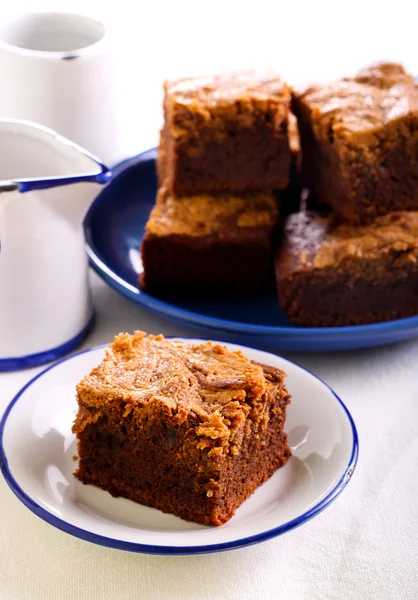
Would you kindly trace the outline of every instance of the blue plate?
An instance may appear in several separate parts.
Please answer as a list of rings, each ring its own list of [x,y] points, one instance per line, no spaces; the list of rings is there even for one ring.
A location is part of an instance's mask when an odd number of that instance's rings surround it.
[[[303,328],[292,325],[281,311],[275,295],[258,299],[218,299],[155,297],[138,289],[138,274],[142,268],[139,249],[147,218],[155,200],[156,190],[155,162],[156,150],[152,149],[122,163],[114,169],[115,178],[97,197],[88,211],[84,223],[88,254],[93,268],[109,285],[129,299],[177,325],[184,326],[202,337],[213,338],[270,350],[287,350],[310,351],[341,350],[382,345],[418,336],[418,316],[382,323],[368,325],[330,328]]]

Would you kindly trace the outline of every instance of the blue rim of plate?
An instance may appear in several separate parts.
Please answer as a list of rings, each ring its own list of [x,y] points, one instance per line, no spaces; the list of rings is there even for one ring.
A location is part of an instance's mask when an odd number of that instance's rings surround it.
[[[418,327],[418,315],[390,321],[361,325],[330,327],[309,327],[260,325],[205,316],[200,313],[176,307],[139,289],[120,277],[102,261],[93,244],[91,234],[92,218],[95,206],[107,192],[106,187],[95,199],[86,214],[83,224],[86,242],[86,250],[92,268],[102,279],[123,296],[161,316],[178,320],[191,326],[204,327],[215,332],[227,333],[254,334],[277,337],[291,335],[293,339],[304,338],[310,338],[314,340],[319,336],[324,340],[342,337],[347,339],[370,335],[377,339],[381,337],[386,338],[391,332],[401,333]],[[132,158],[127,159],[116,165],[112,170],[113,175],[112,184],[117,178],[144,161],[156,159],[157,148],[152,148]]]
[[[131,552],[155,555],[182,555],[205,554],[232,550],[263,542],[283,534],[302,525],[319,514],[333,501],[339,496],[351,478],[357,463],[359,451],[359,441],[356,427],[351,415],[344,403],[339,397],[325,382],[310,371],[286,359],[282,359],[296,366],[316,379],[330,391],[343,409],[351,427],[352,437],[352,448],[351,455],[343,475],[326,497],[310,508],[301,515],[290,521],[277,527],[252,536],[218,544],[193,546],[157,546],[118,540],[90,532],[69,523],[51,514],[25,493],[14,478],[8,467],[8,463],[3,444],[3,436],[9,414],[19,399],[33,383],[48,372],[63,363],[77,356],[90,352],[107,348],[107,343],[77,353],[71,356],[63,358],[45,369],[30,380],[14,397],[8,406],[0,422],[0,469],[8,485],[21,502],[35,514],[43,520],[57,528],[73,536],[98,545]]]

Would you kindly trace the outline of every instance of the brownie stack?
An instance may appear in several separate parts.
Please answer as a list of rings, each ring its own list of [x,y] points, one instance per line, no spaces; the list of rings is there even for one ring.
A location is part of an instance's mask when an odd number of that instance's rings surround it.
[[[155,206],[150,216],[142,246],[143,273],[140,282],[148,292],[179,292],[221,295],[265,294],[276,280],[280,306],[292,322],[302,326],[342,326],[385,321],[418,314],[418,84],[399,64],[381,63],[360,71],[356,76],[298,91],[290,89],[276,74],[244,74],[182,80],[165,84],[164,116],[157,164],[159,187]],[[302,196],[309,199],[300,207],[302,181],[305,187]]]
[[[382,63],[363,70],[355,78],[346,78],[330,84],[311,87],[301,92],[293,92],[292,107],[298,119],[303,159],[303,179],[310,191],[309,208],[329,207],[328,212],[305,210],[290,216],[285,222],[281,247],[276,258],[276,277],[280,302],[283,310],[295,324],[306,326],[339,326],[377,322],[418,314],[418,211],[418,178],[418,87],[414,79],[398,64]]]
[[[161,291],[214,294],[263,294],[273,282],[274,241],[279,217],[278,192],[287,188],[283,201],[287,206],[293,201],[295,185],[289,188],[291,164],[296,171],[298,156],[296,125],[292,128],[291,147],[289,143],[288,124],[291,89],[274,73],[262,74],[242,74],[196,79],[185,79],[165,84],[164,114],[165,122],[161,135],[157,166],[159,187],[155,206],[150,216],[141,249],[144,269],[140,284],[153,293]]]

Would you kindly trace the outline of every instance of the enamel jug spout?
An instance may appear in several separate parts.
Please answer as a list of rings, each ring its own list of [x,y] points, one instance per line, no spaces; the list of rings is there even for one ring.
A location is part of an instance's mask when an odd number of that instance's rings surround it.
[[[76,346],[92,319],[92,311],[89,292],[87,266],[81,220],[96,193],[97,186],[107,182],[111,175],[109,169],[89,153],[49,129],[28,122],[0,119],[0,365],[0,371],[24,368],[52,360]]]
[[[104,184],[110,179],[110,171],[99,160],[83,149],[49,129],[28,122],[13,120],[0,120],[0,191],[2,195],[0,203],[9,203],[10,198],[4,197],[3,194],[17,191],[22,196],[21,201],[29,201],[30,197],[25,195],[29,192],[34,192],[33,196],[55,203],[55,212],[61,212],[75,223],[80,223],[92,199],[91,194],[81,193],[78,186],[75,194],[70,192],[75,190],[66,186],[77,183],[89,183]],[[48,192],[55,189],[53,193]]]

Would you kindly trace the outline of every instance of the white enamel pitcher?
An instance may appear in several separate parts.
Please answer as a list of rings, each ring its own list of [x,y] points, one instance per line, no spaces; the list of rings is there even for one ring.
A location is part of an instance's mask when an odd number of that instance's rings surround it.
[[[89,153],[47,128],[24,121],[0,119],[0,372],[32,367],[53,360],[70,351],[81,342],[93,319],[88,283],[87,260],[85,252],[82,219],[96,192],[97,184],[105,184],[111,177],[109,169]]]
[[[10,20],[0,19],[0,79],[2,86],[0,97],[0,116],[4,118],[21,119],[35,122],[53,129],[112,164],[126,157],[123,140],[123,132],[126,128],[124,115],[125,101],[121,99],[118,75],[119,59],[115,56],[112,37],[101,22],[84,15],[48,12],[19,14]],[[2,82],[13,82],[6,85]]]

